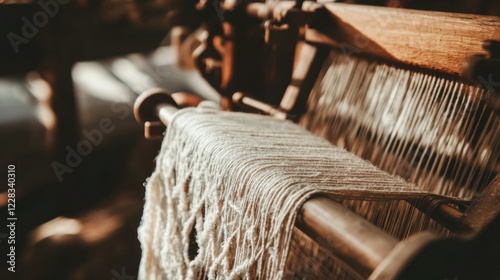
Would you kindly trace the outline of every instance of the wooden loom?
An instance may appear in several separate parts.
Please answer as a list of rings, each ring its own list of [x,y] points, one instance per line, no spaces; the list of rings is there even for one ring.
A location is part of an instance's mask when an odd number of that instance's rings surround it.
[[[284,119],[298,120],[304,115],[311,92],[321,78],[325,62],[332,49],[354,56],[379,61],[401,68],[413,69],[449,79],[454,79],[485,88],[489,93],[480,105],[492,112],[499,112],[500,56],[500,18],[468,15],[380,8],[331,3],[320,5],[314,2],[282,1],[273,6],[260,3],[224,1],[221,9],[227,12],[227,17],[222,21],[220,30],[213,28],[214,22],[208,23],[209,40],[220,53],[220,79],[214,82],[222,94],[232,95],[233,103],[238,107]],[[327,240],[334,256],[356,271],[358,277],[372,279],[444,279],[448,276],[469,279],[488,278],[500,271],[491,271],[491,265],[499,259],[500,207],[500,180],[498,176],[498,158],[493,155],[490,179],[482,183],[470,205],[457,205],[443,200],[433,207],[411,202],[433,219],[452,231],[452,237],[444,237],[428,232],[418,233],[400,241],[332,199],[321,197],[311,199],[303,205],[296,226],[313,239]],[[174,98],[159,89],[141,95],[136,102],[136,118],[145,125],[146,137],[151,138],[160,135],[179,106],[197,103],[188,98]],[[258,88],[250,83],[258,76],[243,55],[250,55],[247,44],[248,36],[241,35],[261,21],[265,21],[264,41],[274,50],[275,63],[264,80],[272,84]],[[193,45],[179,44],[180,53],[190,53]],[[276,96],[259,96],[258,91],[274,92]],[[500,142],[489,143],[493,150],[499,150]],[[208,58],[198,53],[194,59]],[[240,23],[243,15],[249,22]],[[207,9],[201,2],[199,10]],[[487,127],[495,132],[499,127]],[[271,105],[257,100],[264,99]],[[246,92],[259,98],[249,97]],[[499,140],[492,136],[491,141]]]

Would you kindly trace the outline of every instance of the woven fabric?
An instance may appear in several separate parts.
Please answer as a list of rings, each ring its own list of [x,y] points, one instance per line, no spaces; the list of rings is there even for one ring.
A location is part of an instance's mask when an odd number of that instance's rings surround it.
[[[143,251],[139,279],[248,279],[280,279],[287,275],[293,275],[293,268],[287,268],[286,264],[296,213],[301,204],[313,194],[322,193],[340,198],[389,199],[418,198],[428,195],[405,181],[381,171],[362,159],[315,136],[293,123],[276,120],[269,117],[240,113],[223,112],[200,108],[179,110],[168,129],[157,162],[157,166],[146,187],[146,200],[142,223],[139,229],[139,237]]]

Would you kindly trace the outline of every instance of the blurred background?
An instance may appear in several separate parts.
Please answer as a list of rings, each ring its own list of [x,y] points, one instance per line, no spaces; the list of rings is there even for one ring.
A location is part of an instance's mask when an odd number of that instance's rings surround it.
[[[144,90],[155,87],[162,87],[172,92],[191,92],[205,99],[217,99],[217,92],[226,93],[224,89],[218,88],[220,61],[205,61],[202,65],[186,66],[176,45],[178,39],[186,34],[185,30],[194,30],[210,16],[216,17],[210,21],[213,26],[221,20],[218,0],[207,6],[211,11],[200,14],[195,8],[199,1],[165,0],[82,0],[18,1],[0,0],[0,177],[7,183],[7,167],[15,164],[16,176],[15,188],[16,244],[16,274],[6,271],[6,261],[2,261],[0,279],[136,279],[140,253],[137,230],[142,212],[145,182],[153,169],[161,142],[144,140],[142,128],[135,122],[132,109],[135,98]],[[348,3],[488,15],[500,15],[500,3],[495,0],[445,0],[441,1],[421,0],[365,0],[361,1],[338,1]],[[8,196],[6,183],[0,185],[0,217],[6,222]],[[9,230],[3,226],[0,230],[1,257],[7,257]]]

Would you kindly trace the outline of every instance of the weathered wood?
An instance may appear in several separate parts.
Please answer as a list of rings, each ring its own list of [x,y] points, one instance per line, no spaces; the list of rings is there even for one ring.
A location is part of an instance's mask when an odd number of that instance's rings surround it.
[[[319,43],[325,43],[339,48],[348,53],[364,54],[407,64],[454,74],[460,73],[464,58],[474,54],[486,54],[481,45],[486,39],[500,40],[500,17],[411,10],[335,3],[326,4],[327,13],[316,21],[314,28],[307,30],[306,37],[308,41]]]

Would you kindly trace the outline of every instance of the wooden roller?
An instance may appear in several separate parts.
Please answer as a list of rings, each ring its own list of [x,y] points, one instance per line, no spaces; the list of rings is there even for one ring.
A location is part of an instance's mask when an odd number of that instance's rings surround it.
[[[312,240],[322,240],[330,253],[355,270],[361,277],[371,279],[443,279],[459,274],[480,273],[466,264],[470,260],[470,256],[490,258],[492,254],[498,254],[499,250],[495,248],[484,248],[485,244],[499,232],[500,222],[499,217],[489,215],[482,224],[474,226],[474,231],[464,238],[460,239],[444,239],[427,232],[417,234],[405,240],[400,242],[333,199],[317,196],[309,199],[303,204],[297,218],[296,227],[309,236]],[[135,102],[134,110],[137,121],[146,125],[149,122],[159,122],[165,127],[171,123],[173,115],[178,111],[179,107],[170,94],[160,89],[153,89],[142,94]],[[493,196],[498,197],[499,182],[498,177],[482,195],[488,197]],[[470,207],[479,215],[485,215],[483,205]],[[148,135],[161,138],[161,134],[152,135],[152,130]],[[446,264],[441,263],[445,259],[442,255],[446,255]],[[485,254],[477,253],[484,250]]]

